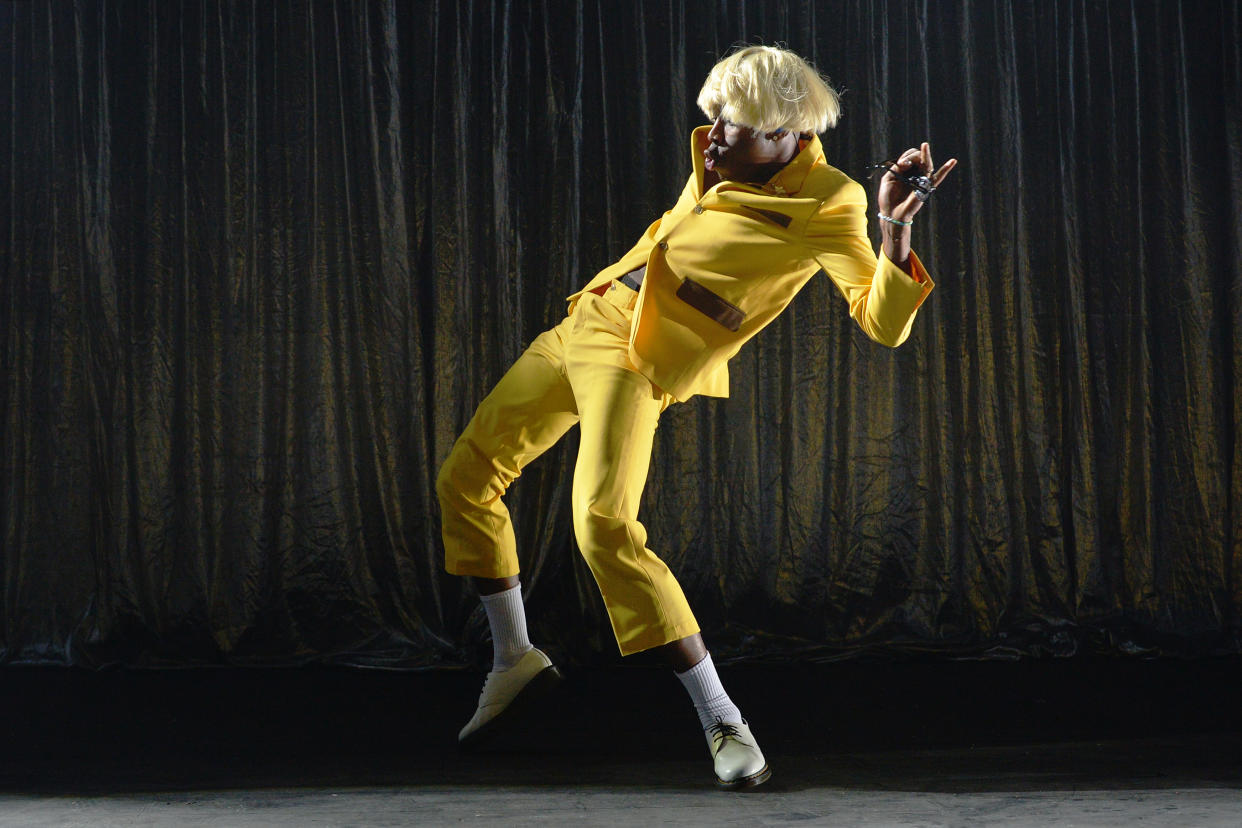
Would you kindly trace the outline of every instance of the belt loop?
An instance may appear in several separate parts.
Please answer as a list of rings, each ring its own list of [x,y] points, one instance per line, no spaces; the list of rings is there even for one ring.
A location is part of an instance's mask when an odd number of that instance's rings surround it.
[[[619,279],[614,279],[609,289],[602,297],[616,307],[626,310],[631,310],[636,306],[639,295],[637,291],[621,283]]]

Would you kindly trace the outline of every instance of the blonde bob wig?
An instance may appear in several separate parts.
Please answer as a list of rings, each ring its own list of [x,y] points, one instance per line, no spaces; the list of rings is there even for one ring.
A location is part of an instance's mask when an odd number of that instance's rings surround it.
[[[799,133],[822,133],[835,126],[840,116],[839,94],[802,58],[789,50],[768,46],[749,46],[737,50],[720,61],[712,68],[698,95],[697,104],[710,120],[722,116],[727,120],[765,133],[787,128]]]

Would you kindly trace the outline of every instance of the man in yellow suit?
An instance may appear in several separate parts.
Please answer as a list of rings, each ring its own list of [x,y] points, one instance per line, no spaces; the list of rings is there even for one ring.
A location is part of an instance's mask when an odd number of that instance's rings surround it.
[[[554,665],[528,640],[512,524],[501,497],[523,468],[577,423],[582,433],[571,493],[574,528],[579,547],[599,586],[622,655],[661,646],[695,704],[713,760],[717,784],[728,789],[752,788],[771,773],[750,728],[724,690],[699,633],[698,624],[672,572],[647,546],[646,531],[637,518],[658,418],[667,406],[697,395],[728,396],[728,359],[784,309],[803,285],[822,269],[840,289],[857,324],[875,341],[894,348],[908,337],[916,313],[934,284],[908,242],[912,217],[957,162],[933,170],[929,145],[909,149],[888,166],[877,195],[884,247],[878,261],[867,237],[867,196],[862,186],[826,163],[818,135],[835,125],[840,113],[838,96],[805,60],[787,50],[754,45],[736,51],[713,67],[696,101],[713,124],[695,129],[690,140],[693,171],[676,205],[650,225],[632,249],[569,298],[568,316],[534,341],[481,404],[445,462],[437,480],[448,573],[472,577],[488,614],[495,657],[475,713],[458,736],[463,746],[478,745],[560,677]]]

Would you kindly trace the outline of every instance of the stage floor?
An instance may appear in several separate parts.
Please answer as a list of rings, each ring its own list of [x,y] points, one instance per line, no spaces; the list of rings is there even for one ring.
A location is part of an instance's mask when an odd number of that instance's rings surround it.
[[[1000,748],[796,755],[772,752],[773,780],[749,793],[722,793],[711,788],[707,759],[588,756],[575,752],[499,750],[480,757],[381,761],[356,756],[331,762],[288,759],[278,762],[240,758],[225,762],[131,763],[122,773],[113,765],[80,765],[78,792],[0,793],[0,826],[419,826],[470,824],[522,825],[681,826],[839,825],[844,826],[1215,826],[1235,828],[1242,823],[1242,784],[1238,779],[1235,738],[1199,737],[1191,739],[1077,743]],[[35,766],[25,772],[61,774],[64,769]]]
[[[773,769],[772,781],[749,793],[715,791],[707,752],[679,683],[664,670],[612,666],[567,671],[566,681],[517,729],[478,754],[458,753],[452,736],[471,710],[482,676],[466,672],[408,674],[324,668],[152,672],[6,668],[0,672],[6,750],[0,760],[0,826],[582,825],[1107,826],[1242,826],[1242,770],[1237,658],[1192,662],[834,664],[789,668],[724,668],[725,683],[751,721]]]

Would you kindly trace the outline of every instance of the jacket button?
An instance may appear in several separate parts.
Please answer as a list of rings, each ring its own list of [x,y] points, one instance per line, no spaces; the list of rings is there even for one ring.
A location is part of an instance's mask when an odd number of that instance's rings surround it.
[[[703,214],[703,206],[696,204],[694,208],[693,207],[693,212],[697,214]]]
[[[658,247],[662,250],[667,250],[668,246],[667,242],[663,241],[658,242]]]

